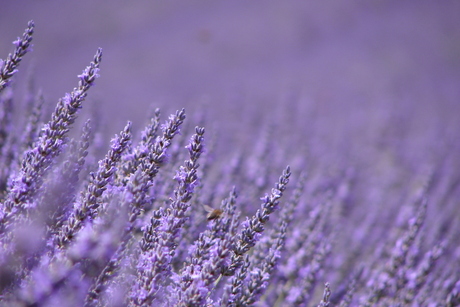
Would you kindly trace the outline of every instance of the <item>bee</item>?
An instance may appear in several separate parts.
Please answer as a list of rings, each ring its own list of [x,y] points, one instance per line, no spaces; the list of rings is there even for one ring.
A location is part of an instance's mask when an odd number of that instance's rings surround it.
[[[203,205],[204,209],[208,212],[207,219],[208,220],[212,220],[220,218],[223,213],[223,211],[219,209],[215,209],[207,205]]]

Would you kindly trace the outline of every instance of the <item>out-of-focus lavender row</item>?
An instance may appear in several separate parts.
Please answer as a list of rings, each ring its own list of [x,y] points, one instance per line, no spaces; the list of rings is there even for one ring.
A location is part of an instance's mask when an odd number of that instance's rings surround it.
[[[1,195],[0,218],[0,302],[6,306],[379,306],[456,306],[460,305],[459,237],[460,225],[457,200],[460,195],[458,125],[445,110],[458,110],[450,105],[451,97],[381,97],[385,101],[365,104],[352,114],[343,109],[335,112],[337,127],[323,117],[332,105],[305,101],[308,97],[293,94],[275,117],[264,115],[263,109],[245,107],[238,136],[230,142],[216,132],[219,122],[201,106],[191,110],[181,109],[166,118],[157,108],[142,131],[133,131],[130,121],[111,141],[109,150],[103,150],[104,140],[112,137],[102,132],[95,117],[81,124],[76,119],[98,77],[103,56],[100,48],[79,78],[78,86],[59,100],[50,120],[41,96],[32,86],[26,102],[17,97],[11,82],[21,59],[29,50],[34,24],[30,22],[23,36],[15,42],[16,49],[2,62],[0,78],[0,179]],[[439,99],[439,110],[426,103],[430,99]],[[259,136],[246,141],[244,131]]]

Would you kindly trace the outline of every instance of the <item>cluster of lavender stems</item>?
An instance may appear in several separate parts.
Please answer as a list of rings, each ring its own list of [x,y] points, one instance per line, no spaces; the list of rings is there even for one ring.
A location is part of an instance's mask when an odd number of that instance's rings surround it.
[[[293,144],[277,141],[276,131],[270,130],[256,142],[255,153],[229,146],[222,161],[212,155],[213,144],[208,144],[204,127],[192,127],[187,123],[185,109],[178,110],[162,123],[160,110],[156,109],[138,138],[129,123],[112,139],[107,153],[99,157],[94,147],[99,147],[90,120],[85,120],[80,133],[71,133],[88,92],[98,77],[103,51],[98,49],[92,61],[79,77],[78,86],[59,100],[50,120],[45,122],[43,97],[38,92],[23,116],[23,130],[13,119],[17,111],[12,81],[22,59],[31,49],[34,25],[31,20],[22,36],[14,42],[15,48],[0,65],[0,306],[7,306],[296,306],[460,306],[460,225],[458,211],[459,187],[458,158],[455,154],[441,153],[427,164],[411,170],[412,176],[391,174],[380,179],[375,177],[371,166],[363,168],[344,161],[332,170],[328,154],[308,156],[301,148],[293,159]]]

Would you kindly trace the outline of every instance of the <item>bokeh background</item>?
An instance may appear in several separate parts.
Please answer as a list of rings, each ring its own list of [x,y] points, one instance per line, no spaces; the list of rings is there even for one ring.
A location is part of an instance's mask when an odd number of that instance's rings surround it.
[[[460,2],[454,1],[156,1],[56,1],[44,0],[10,1],[2,0],[0,6],[0,57],[4,59],[13,47],[10,43],[22,33],[30,19],[36,22],[33,52],[26,57],[17,80],[25,80],[31,70],[37,87],[43,90],[47,102],[53,105],[77,84],[77,76],[88,64],[99,46],[105,51],[97,85],[90,91],[87,104],[98,105],[104,125],[111,134],[119,131],[127,120],[133,120],[135,128],[141,129],[152,107],[160,107],[165,115],[184,106],[190,115],[206,110],[208,128],[217,131],[221,140],[248,143],[261,133],[256,128],[268,122],[291,129],[286,133],[308,135],[306,129],[316,129],[315,133],[334,143],[347,136],[359,143],[360,134],[370,141],[387,126],[389,117],[399,116],[399,122],[404,123],[409,116],[422,135],[440,126],[445,130],[454,130],[459,117],[460,61]],[[290,113],[291,123],[286,121],[286,112]],[[306,123],[316,121],[312,127]],[[395,127],[395,134],[402,132]]]

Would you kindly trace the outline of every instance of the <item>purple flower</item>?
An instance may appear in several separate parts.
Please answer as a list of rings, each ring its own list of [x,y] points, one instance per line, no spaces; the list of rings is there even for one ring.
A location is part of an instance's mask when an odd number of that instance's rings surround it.
[[[99,76],[102,52],[99,48],[92,62],[78,77],[78,85],[59,100],[48,121],[44,121],[48,108],[47,101],[30,86],[24,111],[11,84],[23,57],[30,51],[34,24],[30,21],[25,33],[14,42],[15,49],[0,65],[0,305],[5,306],[284,306],[460,306],[460,296],[458,199],[460,195],[457,125],[444,118],[452,116],[440,106],[434,111],[415,98],[405,97],[408,102],[384,105],[375,101],[375,110],[364,105],[357,115],[342,106],[339,112],[329,104],[326,97],[318,102],[302,99],[284,104],[276,116],[267,116],[263,108],[235,104],[241,118],[231,130],[221,129],[217,114],[203,106],[192,109],[190,117],[182,107],[162,122],[160,110],[155,108],[145,126],[137,131],[131,122],[103,148],[111,136],[103,132],[100,118],[78,122],[77,117],[90,88]],[[290,162],[273,186],[268,185],[286,162]],[[330,106],[337,114],[334,121],[326,121]],[[435,97],[441,105],[444,98],[454,94],[446,92]],[[435,125],[429,123],[438,111],[442,116]],[[205,139],[203,124],[213,136]],[[71,130],[74,125],[81,126],[80,132]],[[190,130],[195,120],[201,124]]]

